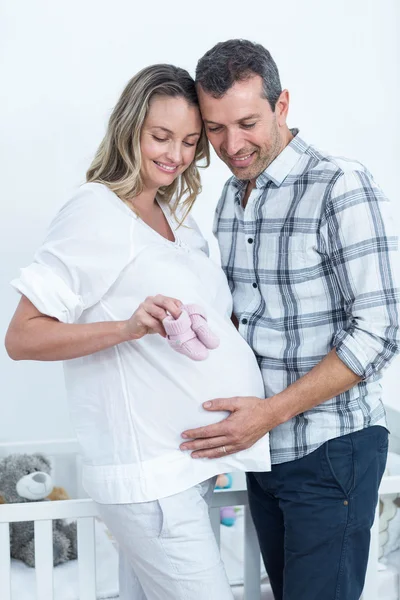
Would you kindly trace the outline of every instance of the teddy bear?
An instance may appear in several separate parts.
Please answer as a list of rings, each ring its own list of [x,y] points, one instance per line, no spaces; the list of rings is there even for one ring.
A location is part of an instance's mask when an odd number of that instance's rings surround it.
[[[0,503],[18,503],[36,501],[47,501],[49,495],[54,490],[51,474],[51,464],[48,458],[39,453],[34,454],[11,454],[0,460]],[[54,566],[77,558],[77,530],[76,523],[68,523],[62,519],[53,520],[53,562]],[[21,560],[30,567],[35,567],[34,536],[34,521],[10,523],[10,552],[12,558]]]

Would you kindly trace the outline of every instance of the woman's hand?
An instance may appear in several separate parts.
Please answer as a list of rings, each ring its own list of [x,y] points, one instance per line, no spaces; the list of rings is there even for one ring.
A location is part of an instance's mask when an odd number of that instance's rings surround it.
[[[158,295],[153,297],[149,297],[143,302],[139,306],[130,319],[124,322],[124,330],[127,340],[134,340],[139,339],[148,334],[158,334],[165,338],[166,334],[162,322],[169,312],[176,320],[180,316],[182,303],[179,300],[161,295]]]
[[[8,329],[5,342],[8,354],[14,360],[39,360],[48,361],[67,360],[89,355],[127,341],[138,339],[149,333],[158,333],[162,336],[167,337],[161,321],[167,316],[167,311],[175,318],[180,317],[182,303],[175,299],[160,295],[147,298],[138,308],[129,320],[121,321],[104,321],[92,323],[64,323],[40,312],[31,302],[28,298],[22,295],[20,302]]]

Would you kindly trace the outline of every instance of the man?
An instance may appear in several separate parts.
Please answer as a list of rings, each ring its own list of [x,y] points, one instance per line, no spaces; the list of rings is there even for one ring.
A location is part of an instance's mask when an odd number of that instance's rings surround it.
[[[263,374],[266,398],[215,399],[203,406],[209,410],[228,410],[232,414],[219,424],[184,432],[182,448],[192,450],[192,457],[214,457],[248,448],[269,430],[273,471],[247,474],[251,510],[258,533],[262,554],[276,600],[359,600],[364,584],[370,537],[380,482],[386,462],[388,438],[380,384],[381,372],[398,351],[398,290],[394,281],[397,241],[388,212],[388,202],[363,164],[319,152],[286,125],[290,94],[281,88],[278,70],[267,49],[244,40],[232,40],[215,45],[198,63],[196,75],[200,103],[208,138],[218,155],[234,173],[225,186],[216,211],[215,232],[220,246],[222,263],[231,288],[239,331],[254,350]]]

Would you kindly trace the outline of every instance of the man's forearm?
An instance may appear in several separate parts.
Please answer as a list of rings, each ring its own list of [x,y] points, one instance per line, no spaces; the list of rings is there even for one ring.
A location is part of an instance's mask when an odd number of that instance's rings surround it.
[[[266,407],[269,414],[269,419],[273,418],[277,425],[287,421],[295,416],[308,410],[350,389],[362,379],[346,366],[338,357],[334,348],[325,358],[307,373],[283,391],[277,394],[267,401]]]

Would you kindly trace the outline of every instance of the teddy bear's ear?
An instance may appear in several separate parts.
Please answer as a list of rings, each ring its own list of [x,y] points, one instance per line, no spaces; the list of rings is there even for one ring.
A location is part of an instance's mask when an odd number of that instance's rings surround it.
[[[48,469],[51,469],[51,463],[49,458],[48,458],[44,455],[40,453],[34,453],[33,456],[40,460],[42,462],[46,465]]]

